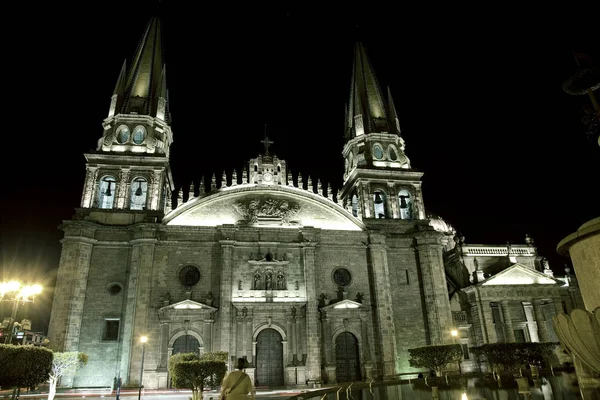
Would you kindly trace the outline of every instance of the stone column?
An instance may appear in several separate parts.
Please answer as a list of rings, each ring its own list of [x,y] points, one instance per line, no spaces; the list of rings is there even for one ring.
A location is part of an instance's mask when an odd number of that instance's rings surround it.
[[[546,324],[546,320],[545,320],[542,307],[541,300],[532,300],[534,314],[537,325],[537,329],[538,337],[540,342],[548,342],[548,332]]]
[[[395,368],[395,363],[397,356],[397,349],[395,335],[395,330],[389,271],[387,257],[387,250],[385,246],[385,236],[381,234],[371,233],[369,239],[370,243],[369,248],[370,267],[374,281],[372,285],[378,289],[374,292],[375,300],[375,322],[377,338],[375,343],[376,347],[377,360],[379,367],[384,379],[393,379],[396,373]]]
[[[167,368],[168,360],[168,349],[170,329],[170,322],[160,322],[160,330],[161,334],[160,341],[161,345],[160,346],[160,357],[159,368],[163,369]]]
[[[511,317],[510,312],[509,301],[501,301],[500,304],[501,309],[504,322],[504,331],[506,342],[513,343],[516,341]]]
[[[306,372],[308,381],[314,383],[320,381],[321,373],[321,362],[320,345],[318,335],[318,305],[316,301],[309,301],[306,305],[306,315],[305,336],[307,344],[307,351]],[[306,281],[306,295],[308,299],[317,299],[316,289],[315,256],[315,250],[316,242],[305,242],[303,245],[303,256],[304,274]]]
[[[52,305],[52,313],[48,333],[51,349],[59,351],[79,351],[79,340],[85,300],[91,256],[94,244],[94,230],[92,229],[85,233],[82,226],[68,222],[64,225],[65,237],[62,241],[62,255],[58,270],[57,285],[54,291],[54,299]]]
[[[325,311],[321,312],[322,335],[323,347],[325,355],[325,361],[326,365],[330,365],[332,362],[331,336],[330,331],[330,322]]]
[[[121,366],[123,370],[128,371],[128,376],[123,378],[126,383],[139,379],[139,369],[141,365],[142,347],[139,338],[148,333],[148,314],[151,309],[150,304],[152,275],[154,263],[154,256],[156,239],[155,230],[141,224],[134,232],[134,238],[131,242],[132,246],[130,262],[130,272],[126,291],[127,295],[123,327]],[[147,354],[152,348],[156,348],[156,342],[152,345],[146,344]]]
[[[287,324],[288,340],[289,346],[288,350],[291,357],[290,358],[289,356],[287,361],[288,365],[293,365],[294,359],[294,352],[292,348],[291,347],[295,340],[294,338],[293,331],[293,316],[288,316],[287,319]]]
[[[214,320],[210,319],[211,320],[205,320],[204,323],[204,341],[205,347],[209,353],[210,352],[213,351],[212,344],[212,331],[214,323]]]
[[[125,201],[129,198],[128,193],[130,190],[130,181],[129,183],[130,175],[130,169],[127,167],[122,167],[119,182],[117,182],[116,194],[115,203],[115,208],[120,209],[129,208]]]
[[[298,361],[301,362],[304,353],[303,346],[303,339],[300,334],[298,333],[302,331],[302,318],[296,315],[295,320],[295,343],[296,341],[295,349],[297,356]],[[314,328],[318,329],[318,325]],[[317,325],[318,323],[318,319],[317,321]]]
[[[500,324],[501,320],[494,323],[494,318],[490,301],[481,301],[481,314],[483,319],[484,331],[484,344],[491,343],[497,343],[499,340],[496,329],[496,324]]]
[[[151,196],[149,200],[149,210],[159,210],[161,196],[163,189],[162,184],[163,186],[163,173],[162,169],[153,171],[152,184]]]
[[[425,309],[429,334],[429,341],[431,345],[451,344],[453,340],[450,333],[451,328],[454,324],[451,312],[445,272],[443,262],[442,247],[439,234],[432,230],[419,232],[417,238],[418,266],[420,270],[423,284],[423,296],[425,300]]]
[[[245,325],[244,348],[244,355],[246,356],[249,363],[253,363],[252,348],[253,323],[253,318],[251,315],[247,315],[246,318]]]
[[[234,246],[234,242],[230,240],[220,240],[221,250],[221,285],[220,292],[221,292],[219,308],[220,338],[220,350],[229,352],[230,356],[236,354],[236,349],[233,347],[230,333],[232,329],[233,311],[233,307],[231,302],[232,296],[232,270]]]
[[[84,189],[81,204],[81,208],[89,208],[93,207],[93,200],[95,189],[97,186],[98,168],[87,165],[86,168],[86,176],[84,185]]]
[[[400,219],[399,205],[396,191],[393,183],[388,182],[388,196],[387,203],[389,211],[388,218],[395,219]]]
[[[531,342],[540,342],[538,334],[538,325],[535,320],[533,313],[534,312],[532,302],[522,302],[522,304],[526,318],[527,324],[529,331]]]

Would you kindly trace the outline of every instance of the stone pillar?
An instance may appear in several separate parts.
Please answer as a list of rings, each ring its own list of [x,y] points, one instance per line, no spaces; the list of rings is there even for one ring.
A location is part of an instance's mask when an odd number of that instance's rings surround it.
[[[425,300],[425,308],[427,325],[429,333],[429,342],[433,345],[450,344],[454,341],[451,336],[451,329],[454,325],[451,312],[445,272],[443,262],[442,247],[439,234],[432,230],[422,231],[417,237],[418,266],[420,270],[423,284],[423,291],[422,295]]]
[[[64,226],[65,237],[62,241],[62,255],[59,266],[50,322],[48,332],[51,349],[58,351],[79,351],[79,339],[86,293],[91,256],[95,241],[93,237],[95,232],[92,228],[85,232],[82,226],[68,222]]]
[[[170,332],[170,322],[160,322],[160,330],[161,334],[160,341],[160,357],[159,368],[166,369],[168,364],[168,348]]]
[[[325,311],[322,311],[321,314],[322,336],[324,354],[325,358],[325,362],[326,366],[332,363],[331,337],[330,332],[330,322]]]
[[[304,351],[303,348],[303,339],[299,333],[302,332],[302,318],[296,315],[295,320],[295,351],[300,364],[303,358]],[[314,328],[318,330],[318,325]],[[318,324],[318,320],[316,320],[317,324]],[[318,313],[317,316],[318,318]]]
[[[294,324],[293,323],[293,316],[288,316],[287,321],[288,343],[293,344],[295,341],[293,329]],[[288,365],[293,365],[294,361],[294,352],[291,345],[290,345],[288,350],[291,357],[290,358],[289,356],[287,361]]]
[[[387,257],[387,250],[385,246],[385,236],[381,234],[371,233],[369,239],[370,243],[369,248],[370,267],[374,281],[372,285],[378,289],[374,293],[375,298],[374,303],[375,325],[375,329],[377,336],[375,345],[376,345],[377,362],[384,379],[393,379],[396,373],[395,366],[397,355],[397,349],[395,335],[395,330],[389,271]]]
[[[81,208],[89,208],[93,207],[93,202],[95,189],[97,186],[98,172],[98,168],[87,165],[86,168],[86,176],[84,185],[84,189],[81,204]]]
[[[211,319],[209,320],[205,320],[204,323],[204,341],[205,347],[209,353],[210,352],[213,351],[212,342],[212,333],[214,322],[215,321]]]
[[[483,319],[484,331],[484,344],[489,343],[498,343],[499,340],[498,335],[496,332],[496,324],[500,324],[503,322],[499,321],[494,323],[494,316],[492,312],[492,306],[490,301],[481,301],[481,314]]]
[[[221,240],[221,284],[220,293],[221,291],[219,312],[220,314],[220,350],[229,352],[230,356],[236,354],[236,349],[232,346],[230,334],[232,327],[233,313],[233,307],[231,302],[232,296],[232,269],[234,246],[234,242],[230,240]]]
[[[120,209],[129,208],[126,202],[130,188],[130,181],[129,183],[130,175],[130,169],[127,167],[122,167],[119,182],[117,182],[115,204],[115,208]]]
[[[315,383],[320,381],[321,373],[321,362],[320,345],[318,336],[318,305],[316,301],[309,301],[306,305],[306,315],[305,336],[307,345],[306,354],[307,352],[306,372],[309,383]],[[303,245],[303,254],[304,274],[306,281],[306,295],[308,299],[317,299],[316,287],[315,258],[315,250],[316,242],[305,242]]]
[[[126,293],[127,293],[126,306],[123,324],[121,363],[122,370],[128,371],[128,376],[123,378],[125,383],[139,380],[139,369],[141,365],[142,347],[139,338],[148,333],[148,315],[151,308],[150,304],[152,276],[156,240],[155,230],[141,224],[134,232],[134,238],[131,242],[132,246],[130,262],[130,270]],[[146,352],[156,347],[156,341],[152,344],[146,344]]]
[[[151,195],[149,203],[149,210],[159,210],[161,196],[163,189],[163,173],[162,169],[160,170],[155,170],[153,171]]]
[[[504,322],[504,331],[506,342],[510,343],[514,343],[516,339],[515,338],[514,330],[510,313],[509,301],[501,301],[500,304],[501,309]]]
[[[532,300],[534,314],[537,325],[537,329],[538,337],[540,342],[547,342],[549,337],[548,336],[548,332],[546,322],[543,311],[542,307],[543,307],[540,300]]]
[[[387,202],[389,210],[388,218],[396,219],[400,219],[400,215],[399,206],[396,190],[393,183],[388,182],[388,197]]]
[[[540,342],[538,334],[538,325],[535,320],[533,313],[534,312],[532,302],[522,302],[529,332],[530,336],[531,342]]]
[[[253,317],[247,314],[245,324],[244,347],[244,355],[246,356],[249,363],[253,363],[252,348],[253,323]]]

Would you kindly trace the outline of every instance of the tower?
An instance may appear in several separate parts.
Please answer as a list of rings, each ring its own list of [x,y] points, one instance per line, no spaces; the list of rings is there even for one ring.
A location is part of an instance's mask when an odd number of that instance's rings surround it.
[[[63,223],[64,238],[62,244],[63,255],[60,262],[48,335],[53,338],[51,347],[59,351],[76,351],[86,343],[85,323],[86,307],[107,307],[102,302],[89,298],[95,289],[91,283],[97,262],[94,258],[93,246],[100,231],[99,226],[126,227],[134,224],[158,222],[162,217],[167,195],[172,187],[172,179],[169,164],[169,147],[173,141],[168,108],[168,99],[162,51],[161,20],[153,16],[149,21],[130,65],[124,62],[111,98],[108,115],[102,123],[103,131],[96,150],[86,154],[86,174],[80,206],[74,219]],[[103,266],[104,273],[112,275],[112,283],[104,289],[116,296],[128,287],[135,291],[135,285],[125,284],[125,268],[108,272],[107,266]],[[102,338],[131,338],[131,331],[124,330],[119,318],[106,318]],[[136,260],[147,250],[142,246],[133,245]],[[131,340],[122,339],[126,345],[120,350],[128,353]],[[123,252],[116,258],[127,259],[128,252]],[[149,237],[153,235],[138,232],[134,235]],[[137,278],[135,266],[131,275]],[[87,225],[89,229],[82,229],[82,224]],[[134,312],[128,309],[128,316]]]
[[[128,68],[125,60],[118,78],[111,100],[107,118],[102,122],[103,136],[99,139],[96,151],[86,154],[86,176],[81,205],[83,209],[150,211],[153,216],[163,212],[166,199],[172,188],[172,179],[169,164],[169,149],[173,139],[170,122],[166,81],[166,70],[163,59],[161,20],[154,16],[148,23],[134,57]],[[139,215],[131,214],[129,221],[146,218]]]
[[[425,219],[425,212],[421,192],[421,181],[422,173],[411,169],[410,161],[405,153],[405,143],[402,137],[399,120],[389,88],[385,98],[382,92],[373,68],[362,43],[358,41],[355,46],[349,103],[346,112],[345,145],[342,152],[345,161],[344,182],[340,196],[347,208],[351,207],[353,216],[362,218],[400,219],[404,220]]]

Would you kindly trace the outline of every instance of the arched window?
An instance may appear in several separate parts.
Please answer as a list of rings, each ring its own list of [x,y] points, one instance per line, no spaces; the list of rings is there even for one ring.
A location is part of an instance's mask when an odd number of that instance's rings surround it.
[[[386,194],[380,190],[376,190],[373,194],[374,210],[374,214],[375,218],[385,219],[387,216],[386,210],[387,208],[387,203]]]
[[[353,216],[358,217],[358,198],[356,194],[353,194],[351,199],[352,213]]]
[[[407,189],[403,189],[399,191],[398,197],[400,212],[400,218],[404,220],[407,219],[412,219],[412,212],[413,204],[412,197]]]
[[[142,177],[138,177],[133,180],[131,185],[130,192],[130,210],[146,210],[146,205],[147,197],[148,183],[146,179]]]
[[[173,349],[172,354],[174,355],[180,353],[194,353],[199,354],[199,349],[200,345],[198,340],[194,337],[190,335],[184,335],[177,338],[173,344]]]
[[[100,179],[97,190],[97,207],[104,209],[112,209],[114,205],[115,195],[116,197],[117,185],[116,180],[113,176],[107,175]]]

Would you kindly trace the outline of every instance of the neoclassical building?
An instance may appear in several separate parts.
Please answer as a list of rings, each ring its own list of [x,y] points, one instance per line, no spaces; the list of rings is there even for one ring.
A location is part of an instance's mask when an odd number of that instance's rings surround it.
[[[168,388],[167,362],[172,353],[226,351],[232,360],[241,356],[248,360],[248,371],[258,386],[286,387],[369,379],[394,379],[402,374],[415,374],[408,362],[408,348],[461,341],[468,359],[470,346],[497,341],[538,341],[556,340],[550,321],[555,312],[570,309],[581,300],[573,280],[554,277],[529,237],[522,245],[467,245],[442,218],[429,214],[421,192],[422,173],[410,165],[390,91],[382,91],[362,43],[355,46],[344,146],[340,151],[345,159],[344,183],[337,197],[308,179],[308,191],[293,182],[286,162],[270,152],[270,141],[264,137],[265,151],[250,160],[240,175],[213,177],[187,193],[175,190],[170,167],[170,146],[173,142],[159,18],[150,19],[134,58],[122,66],[96,150],[85,155],[86,180],[75,216],[61,225],[64,236],[49,330],[53,349],[88,353],[89,361],[70,382],[77,386],[110,386],[117,375],[130,384],[139,381],[142,355],[141,336],[146,336],[143,383],[146,388]],[[458,340],[450,334],[455,328],[461,332]]]

